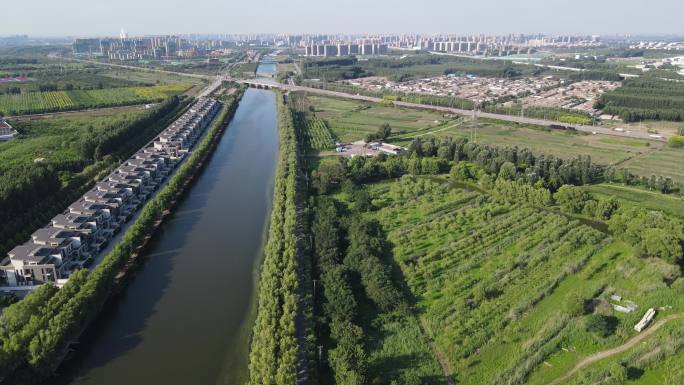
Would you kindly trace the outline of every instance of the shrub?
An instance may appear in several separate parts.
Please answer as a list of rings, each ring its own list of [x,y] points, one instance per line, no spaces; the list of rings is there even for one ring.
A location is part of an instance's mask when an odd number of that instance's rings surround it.
[[[565,304],[565,312],[570,315],[574,316],[578,316],[584,314],[585,310],[585,300],[582,296],[577,293],[572,293],[567,296]]]
[[[668,142],[669,146],[676,148],[680,148],[684,147],[684,135],[677,135],[679,136],[674,136],[669,139]],[[680,131],[682,130],[681,128]]]
[[[615,331],[619,322],[617,318],[613,316],[609,316],[598,314],[592,314],[586,319],[585,324],[586,330],[602,337],[607,337],[613,334]]]

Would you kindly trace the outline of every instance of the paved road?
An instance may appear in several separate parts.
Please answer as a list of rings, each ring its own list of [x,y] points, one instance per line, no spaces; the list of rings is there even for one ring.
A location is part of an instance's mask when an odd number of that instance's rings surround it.
[[[658,321],[646,330],[635,336],[622,345],[611,349],[598,352],[586,357],[579,362],[569,371],[549,384],[550,385],[555,385],[565,381],[581,369],[591,364],[608,357],[625,352],[630,349],[643,340],[653,334],[667,323],[675,319],[684,318],[684,313],[676,313],[668,316]]]
[[[612,129],[599,126],[593,126],[562,123],[556,121],[516,116],[499,114],[477,111],[474,116],[478,117],[494,119],[519,123],[546,126],[562,125],[567,127],[571,127],[578,131],[583,132],[656,141],[665,142],[666,138],[655,138],[646,132],[638,131],[616,131]],[[379,103],[383,99],[356,94],[351,94],[314,88],[281,84],[272,79],[256,78],[258,79],[233,80],[246,84],[279,88],[290,91],[302,91],[329,96]],[[473,116],[474,112],[469,110],[399,101],[395,101],[394,104],[401,107],[439,111],[469,117]]]

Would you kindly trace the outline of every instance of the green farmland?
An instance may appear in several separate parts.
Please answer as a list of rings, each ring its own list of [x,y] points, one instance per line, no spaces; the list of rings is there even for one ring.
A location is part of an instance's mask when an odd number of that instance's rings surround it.
[[[0,95],[0,113],[7,115],[17,115],[64,111],[88,108],[106,107],[137,104],[152,102],[158,102],[172,96],[185,92],[192,85],[185,83],[171,85],[144,87],[131,87],[91,90],[52,91],[44,92],[31,92],[15,95]]]
[[[627,203],[637,206],[653,210],[661,210],[671,215],[684,218],[684,199],[670,195],[665,195],[657,191],[652,191],[642,188],[617,184],[602,183],[597,185],[588,185],[583,188],[594,196],[608,198],[606,197],[614,196]]]
[[[478,143],[504,147],[516,146],[530,149],[537,154],[553,155],[557,157],[569,159],[582,155],[590,155],[593,161],[600,164],[613,164],[617,167],[625,167],[635,174],[648,177],[652,174],[670,176],[676,182],[684,182],[684,150],[669,147],[660,142],[629,138],[568,132],[483,118],[476,120],[465,118],[444,117],[442,113],[399,108],[371,103],[310,95],[306,96],[313,107],[315,116],[325,121],[329,129],[340,141],[349,142],[363,139],[368,134],[375,133],[381,124],[389,123],[393,132],[386,141],[407,147],[415,137],[455,138],[466,137]]]
[[[573,158],[579,155],[591,155],[594,161],[605,164],[615,164],[634,157],[645,156],[664,146],[660,143],[628,138],[609,137],[600,135],[587,135],[547,129],[541,127],[524,125],[488,119],[471,120],[467,118],[445,118],[441,113],[383,106],[376,104],[314,96],[307,96],[316,109],[315,115],[326,121],[333,132],[344,141],[352,141],[363,139],[367,134],[375,132],[380,125],[386,122],[392,127],[392,134],[387,141],[405,146],[418,136],[430,135],[438,138],[455,137],[475,138],[478,143],[500,146],[514,146],[530,148],[536,153],[553,155],[564,158]]]
[[[309,148],[318,151],[334,148],[335,144],[335,139],[327,125],[323,120],[314,116],[314,117],[307,119],[306,126],[305,137]]]
[[[631,246],[614,240],[607,234],[561,215],[526,206],[499,203],[471,189],[453,186],[445,179],[404,177],[400,180],[373,184],[367,187],[376,210],[364,214],[381,223],[393,248],[392,255],[416,303],[417,314],[428,338],[447,361],[452,375],[461,384],[547,384],[567,371],[584,356],[622,344],[636,333],[631,328],[649,307],[663,308],[658,317],[681,312],[684,308],[682,280],[670,287],[665,283],[673,273],[670,266],[658,260],[636,258]],[[592,317],[591,312],[616,320],[610,335],[603,337],[588,331],[585,326]],[[611,294],[617,294],[639,306],[637,311],[627,314],[618,313],[611,308]],[[649,375],[658,368],[637,360],[633,365]],[[662,338],[671,342],[684,325],[679,322],[679,327],[664,333]],[[595,367],[604,368],[607,363],[599,362]]]
[[[684,148],[664,147],[657,151],[650,152],[626,162],[623,165],[628,168],[636,174],[643,175],[648,177],[652,174],[665,175],[672,177],[673,181],[684,182]]]
[[[394,134],[399,135],[421,132],[443,123],[444,119],[441,114],[433,112],[386,107],[375,104],[309,95],[308,98],[315,107],[315,115],[326,121],[331,131],[343,142],[350,142],[362,139],[368,134],[375,133],[380,125],[384,123],[389,123]]]

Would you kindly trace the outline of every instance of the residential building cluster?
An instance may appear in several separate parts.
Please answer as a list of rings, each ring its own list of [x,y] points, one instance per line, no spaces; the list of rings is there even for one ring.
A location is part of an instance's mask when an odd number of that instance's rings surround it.
[[[288,45],[303,48],[305,56],[337,56],[378,54],[368,50],[364,54],[363,44],[377,45],[380,50],[390,49],[405,50],[424,50],[448,53],[455,53],[492,56],[504,56],[516,54],[529,54],[541,48],[562,47],[596,47],[602,44],[599,36],[557,36],[535,35],[511,35],[497,36],[475,35],[403,35],[362,35],[358,36],[326,35],[304,35],[288,36],[286,41],[282,38],[275,45]]]
[[[595,111],[594,104],[603,93],[614,90],[620,86],[620,82],[606,81],[587,80],[573,83],[526,96],[521,100],[522,104],[528,106],[564,108],[581,110],[585,112],[591,112]]]
[[[220,104],[212,99],[202,98],[188,111],[168,127],[151,142],[137,152],[60,214],[56,216],[44,227],[34,232],[28,241],[12,249],[0,264],[0,287],[32,286],[48,282],[63,283],[72,271],[92,262],[108,243],[145,203],[182,160],[208,126],[220,108]]]
[[[371,77],[351,80],[346,82],[369,90],[389,90],[393,92],[436,95],[441,96],[452,96],[471,100],[478,103],[498,100],[502,98],[515,98],[537,93],[560,86],[562,81],[554,77],[540,77],[517,79],[487,78],[468,75],[464,76],[446,75],[442,76],[399,82],[391,81],[386,78],[378,77]]]
[[[85,55],[107,57],[114,60],[138,60],[204,56],[227,48],[242,47],[294,47],[306,56],[385,55],[390,49],[401,50],[421,50],[472,55],[501,56],[520,54],[528,54],[542,48],[565,47],[597,47],[603,44],[599,36],[554,36],[538,34],[532,35],[512,35],[490,36],[486,35],[410,34],[355,34],[304,34],[190,35],[156,36],[130,37],[123,29],[118,37],[76,39],[73,43],[73,52],[78,55]]]
[[[684,51],[684,41],[644,41],[637,43],[629,45],[631,49],[659,50],[676,51]]]
[[[359,55],[363,56],[374,55],[386,55],[388,52],[388,45],[372,41],[365,41],[351,43],[345,42],[333,42],[318,44],[311,43],[311,44],[304,47],[304,56],[324,56],[328,57],[333,56],[354,56]]]
[[[344,81],[343,82],[369,90],[376,91],[389,91],[401,93],[434,95],[439,96],[450,96],[470,100],[477,103],[497,101],[507,105],[519,102],[526,106],[549,107],[576,109],[588,112],[594,112],[594,102],[604,93],[620,87],[620,82],[588,80],[571,83],[553,76],[523,78],[519,79],[486,78],[468,75],[464,76],[445,75],[443,76],[399,82],[391,81],[383,77],[370,77]]]
[[[71,46],[75,55],[82,55],[104,57],[114,60],[133,60],[154,59],[187,58],[203,56],[215,51],[223,50],[230,47],[234,47],[235,43],[222,40],[198,40],[177,36],[155,36],[130,38],[123,30],[119,38],[92,38],[76,39]]]

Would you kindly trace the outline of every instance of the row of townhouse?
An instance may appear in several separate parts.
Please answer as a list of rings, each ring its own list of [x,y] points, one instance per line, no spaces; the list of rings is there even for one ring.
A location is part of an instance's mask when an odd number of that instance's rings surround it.
[[[201,98],[198,102],[147,145],[142,148],[60,214],[54,217],[49,224],[33,233],[29,241],[12,249],[0,264],[0,286],[8,287],[37,285],[48,282],[58,282],[67,279],[71,272],[82,267],[86,261],[92,261],[122,227],[145,203],[185,156],[209,125],[220,108],[220,103],[212,99]]]

